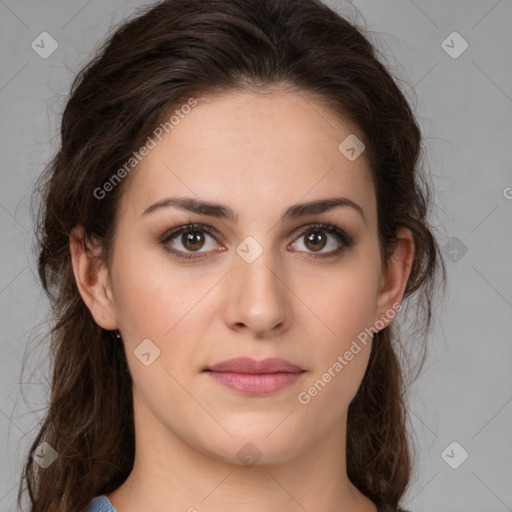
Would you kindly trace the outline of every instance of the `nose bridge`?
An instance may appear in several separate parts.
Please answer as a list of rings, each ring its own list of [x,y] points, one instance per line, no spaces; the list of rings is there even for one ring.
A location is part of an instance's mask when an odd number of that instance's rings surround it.
[[[285,324],[288,316],[287,291],[279,264],[272,250],[263,248],[253,240],[246,240],[240,244],[233,262],[233,270],[230,274],[230,285],[227,299],[229,303],[227,316],[227,320],[233,326],[243,324],[252,330],[260,332],[267,332]]]

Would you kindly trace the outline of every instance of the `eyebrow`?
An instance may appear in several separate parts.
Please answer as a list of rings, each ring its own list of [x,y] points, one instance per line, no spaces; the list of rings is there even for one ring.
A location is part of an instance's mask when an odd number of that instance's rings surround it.
[[[142,215],[142,217],[162,208],[173,207],[189,211],[198,214],[210,216],[234,221],[238,221],[238,215],[229,207],[218,203],[200,200],[190,197],[169,197],[158,201],[146,208]],[[338,196],[301,203],[298,203],[291,206],[282,214],[280,222],[299,218],[311,214],[320,214],[338,207],[350,207],[357,211],[363,219],[366,225],[367,221],[363,209],[356,203],[347,198]]]

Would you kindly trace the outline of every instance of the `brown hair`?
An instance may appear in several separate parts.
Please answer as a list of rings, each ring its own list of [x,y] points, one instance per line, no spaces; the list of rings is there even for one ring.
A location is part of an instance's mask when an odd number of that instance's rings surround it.
[[[263,91],[270,86],[278,85],[313,95],[360,129],[377,192],[378,234],[385,262],[392,253],[397,227],[408,227],[415,240],[415,258],[403,298],[416,297],[414,315],[422,368],[438,272],[445,278],[445,265],[428,220],[431,202],[430,185],[420,163],[422,134],[406,99],[363,31],[317,0],[165,0],[138,14],[115,31],[76,78],[62,116],[60,149],[44,172],[37,187],[40,209],[36,232],[39,252],[38,269],[43,288],[51,300],[55,323],[51,331],[52,381],[49,407],[30,452],[46,440],[58,453],[58,458],[44,470],[28,454],[18,492],[19,507],[26,487],[33,512],[82,512],[95,495],[111,493],[128,477],[134,462],[134,433],[131,378],[122,344],[112,342],[111,333],[96,325],[76,286],[70,258],[69,237],[73,226],[84,226],[84,247],[100,240],[104,261],[109,262],[118,202],[129,178],[122,179],[102,201],[94,193],[122,167],[161,121],[162,116],[191,97],[237,90]],[[379,507],[397,508],[409,484],[413,467],[408,436],[404,369],[398,353],[403,347],[394,324],[375,335],[366,375],[348,410],[347,473],[353,484]]]

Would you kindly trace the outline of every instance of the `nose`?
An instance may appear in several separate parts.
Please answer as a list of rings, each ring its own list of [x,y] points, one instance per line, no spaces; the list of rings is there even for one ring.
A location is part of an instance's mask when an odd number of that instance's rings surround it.
[[[249,330],[254,337],[261,338],[271,338],[287,329],[290,323],[290,292],[287,286],[286,277],[278,269],[269,252],[264,251],[256,260],[249,263],[239,256],[235,256],[232,270],[228,274],[228,280],[225,292],[225,307],[224,311],[225,321],[230,329],[238,331]]]

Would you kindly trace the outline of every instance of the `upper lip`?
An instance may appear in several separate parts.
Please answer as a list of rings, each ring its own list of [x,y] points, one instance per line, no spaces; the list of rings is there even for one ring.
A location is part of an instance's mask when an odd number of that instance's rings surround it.
[[[223,361],[207,367],[204,371],[225,372],[230,372],[254,374],[276,373],[280,372],[285,373],[300,373],[304,371],[303,369],[286,360],[278,358],[267,358],[260,361],[246,357],[240,357]]]

